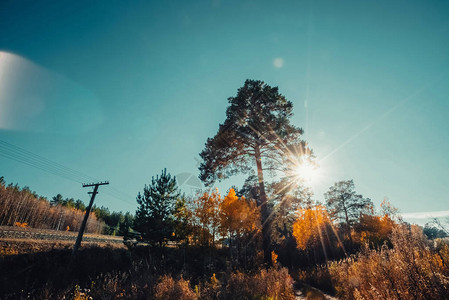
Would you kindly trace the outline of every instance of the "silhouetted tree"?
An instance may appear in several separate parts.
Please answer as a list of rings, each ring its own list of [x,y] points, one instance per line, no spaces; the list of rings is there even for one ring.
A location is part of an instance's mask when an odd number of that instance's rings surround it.
[[[285,177],[280,180],[269,185],[268,192],[272,200],[271,202],[272,206],[272,239],[274,243],[281,243],[283,240],[292,236],[292,226],[297,217],[297,211],[301,208],[310,208],[314,202],[312,201],[313,194],[310,188],[298,184],[291,188],[289,188],[290,182],[289,178]]]
[[[242,187],[238,192],[237,194],[239,197],[243,196],[248,199],[254,199],[252,200],[260,199],[259,186],[258,182],[258,178],[256,175],[252,174],[248,176],[248,177],[245,181]]]
[[[200,166],[200,179],[208,185],[219,179],[223,179],[240,172],[246,173],[256,165],[260,199],[256,199],[261,210],[261,216],[265,262],[271,263],[271,249],[269,215],[264,178],[264,170],[278,170],[285,169],[285,161],[294,160],[309,151],[305,142],[299,139],[303,132],[300,128],[293,126],[289,119],[292,115],[292,103],[279,93],[277,87],[272,87],[261,81],[251,80],[246,80],[244,86],[238,90],[237,95],[228,99],[230,105],[227,109],[224,123],[220,124],[218,132],[214,137],[207,140],[205,148],[200,154],[203,161]]]
[[[365,198],[361,195],[356,193],[353,180],[348,180],[346,181],[342,181],[336,182],[325,194],[326,204],[332,218],[336,220],[342,225],[343,223],[348,231],[350,241],[352,246],[352,239],[350,231],[363,214],[373,214],[373,203],[369,198]]]
[[[173,236],[174,232],[174,215],[176,202],[180,195],[177,185],[175,177],[172,178],[170,174],[164,169],[160,176],[152,177],[151,184],[144,187],[143,195],[139,193],[137,199],[139,206],[136,212],[134,227],[137,231],[141,233],[141,238],[151,243],[159,243],[160,246],[165,241]]]

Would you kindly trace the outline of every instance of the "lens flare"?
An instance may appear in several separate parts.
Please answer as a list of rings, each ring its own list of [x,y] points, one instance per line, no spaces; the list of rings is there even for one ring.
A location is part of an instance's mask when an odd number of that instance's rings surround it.
[[[103,108],[97,98],[91,91],[62,75],[50,70],[16,54],[0,51],[0,129],[36,132],[55,132],[67,134],[85,132],[99,126],[103,120]]]
[[[318,165],[310,159],[308,158],[301,158],[299,162],[294,166],[294,170],[293,170],[295,178],[302,181],[303,181],[308,184],[311,185],[315,183],[319,180],[320,176],[320,169]]]

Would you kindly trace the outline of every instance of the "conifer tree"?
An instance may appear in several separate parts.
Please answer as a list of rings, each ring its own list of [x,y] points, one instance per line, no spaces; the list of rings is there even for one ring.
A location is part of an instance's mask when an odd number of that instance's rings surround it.
[[[173,177],[164,169],[160,176],[152,177],[151,184],[145,185],[143,194],[138,193],[137,200],[139,206],[136,212],[134,227],[141,235],[142,239],[147,241],[153,244],[157,243],[161,245],[169,239],[173,238],[174,232],[174,215],[176,202],[180,196],[175,176]]]
[[[220,180],[241,172],[246,173],[252,171],[256,165],[259,199],[256,199],[261,210],[261,215],[265,261],[270,264],[271,260],[270,224],[264,175],[264,170],[284,170],[288,162],[308,152],[306,143],[300,139],[303,130],[291,124],[290,119],[292,115],[293,104],[278,92],[278,88],[269,86],[262,81],[252,80],[246,80],[244,86],[239,89],[236,96],[228,98],[229,104],[226,113],[226,120],[220,125],[217,133],[214,137],[207,140],[205,148],[200,154],[202,161],[200,168],[200,179],[208,185]]]

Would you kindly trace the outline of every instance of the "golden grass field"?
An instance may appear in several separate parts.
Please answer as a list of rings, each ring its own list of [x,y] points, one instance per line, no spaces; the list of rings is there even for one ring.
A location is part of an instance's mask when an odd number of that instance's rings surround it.
[[[45,229],[29,228],[25,228],[9,226],[0,226],[0,256],[8,255],[27,254],[38,252],[45,252],[56,249],[71,249],[73,246],[77,237],[78,233],[69,231],[60,231]],[[83,237],[82,247],[102,247],[125,248],[122,237],[94,234],[84,234]]]

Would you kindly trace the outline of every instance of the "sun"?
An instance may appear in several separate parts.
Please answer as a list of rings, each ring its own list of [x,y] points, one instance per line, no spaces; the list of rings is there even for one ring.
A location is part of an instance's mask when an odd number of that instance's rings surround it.
[[[294,171],[294,177],[295,177],[300,180],[304,181],[310,184],[316,182],[318,179],[320,174],[319,173],[319,166],[308,159],[301,159],[298,163],[294,168],[293,173]]]

